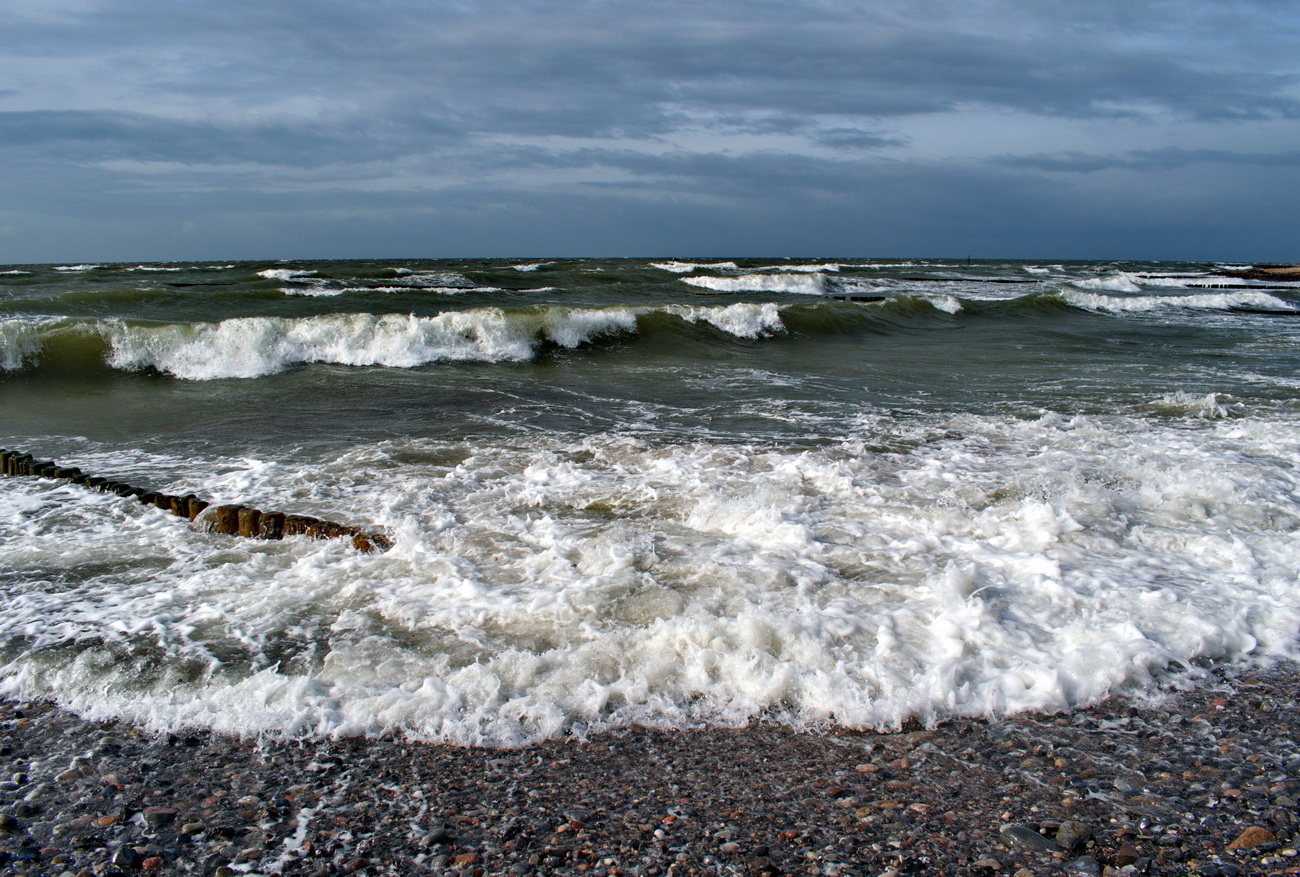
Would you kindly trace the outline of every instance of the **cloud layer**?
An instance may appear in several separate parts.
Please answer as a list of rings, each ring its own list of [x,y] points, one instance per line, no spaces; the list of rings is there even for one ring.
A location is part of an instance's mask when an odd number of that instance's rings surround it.
[[[39,5],[0,0],[0,162],[13,171],[9,198],[0,203],[0,260],[506,255],[799,254],[1288,260],[1299,258],[1284,197],[1300,180],[1300,12],[1276,0],[1082,4],[1040,0],[940,2],[500,2],[161,0],[53,0]]]

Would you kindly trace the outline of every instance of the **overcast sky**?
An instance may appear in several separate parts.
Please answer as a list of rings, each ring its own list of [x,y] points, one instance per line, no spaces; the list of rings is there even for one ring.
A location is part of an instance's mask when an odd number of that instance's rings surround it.
[[[645,0],[0,0],[0,261],[525,256],[909,256],[1300,261],[1300,5],[1293,0],[780,0],[776,2]]]

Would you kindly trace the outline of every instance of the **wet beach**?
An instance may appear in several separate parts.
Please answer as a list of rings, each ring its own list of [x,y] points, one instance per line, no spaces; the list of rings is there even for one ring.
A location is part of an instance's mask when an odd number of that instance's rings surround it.
[[[1139,702],[1118,698],[1062,715],[1020,715],[989,721],[954,720],[933,728],[878,735],[835,728],[797,732],[767,721],[736,729],[661,730],[639,727],[513,749],[466,748],[396,739],[243,740],[204,732],[155,736],[126,724],[86,721],[48,704],[7,702],[0,706],[0,745],[5,769],[0,791],[0,857],[5,874],[305,874],[706,874],[1021,875],[1153,874],[1254,875],[1299,873],[1300,744],[1296,739],[1300,679],[1293,664],[1264,669],[1215,669],[1193,687]]]

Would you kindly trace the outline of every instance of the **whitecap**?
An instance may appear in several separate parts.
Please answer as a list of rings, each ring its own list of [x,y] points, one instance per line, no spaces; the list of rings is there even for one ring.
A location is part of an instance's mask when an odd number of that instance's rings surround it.
[[[1061,294],[1065,301],[1073,305],[1090,309],[1114,312],[1145,312],[1166,309],[1198,309],[1226,311],[1241,308],[1270,310],[1282,313],[1300,311],[1287,302],[1263,291],[1252,291],[1171,295],[1142,295],[1118,296],[1072,291],[1066,291]]]
[[[284,282],[294,281],[300,278],[312,277],[318,273],[313,270],[291,269],[267,269],[262,271],[256,272],[257,276]]]
[[[819,273],[805,276],[781,274],[777,275],[745,274],[740,276],[728,277],[697,276],[681,278],[682,282],[694,286],[719,292],[746,292],[750,291],[779,292],[810,295],[820,295],[826,292],[826,281]]]
[[[708,269],[725,270],[739,270],[739,266],[734,262],[697,263],[693,262],[670,261],[651,263],[651,267],[679,274],[689,273],[696,270]]]

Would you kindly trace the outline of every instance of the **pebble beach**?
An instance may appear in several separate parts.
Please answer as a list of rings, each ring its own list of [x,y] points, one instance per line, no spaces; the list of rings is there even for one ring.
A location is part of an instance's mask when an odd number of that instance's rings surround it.
[[[1214,877],[1300,873],[1297,798],[1300,794],[1300,743],[1296,738],[1300,682],[1295,665],[1214,670],[1190,685],[1139,702],[1118,698],[1064,715],[1018,715],[879,734],[834,728],[799,732],[765,721],[734,729],[660,730],[640,726],[510,750],[456,747],[398,739],[240,739],[208,733],[152,735],[125,724],[86,721],[47,703],[0,704],[0,746],[6,773],[0,788],[0,868],[12,875],[244,874],[249,875],[411,874],[772,875],[1199,875]]]

